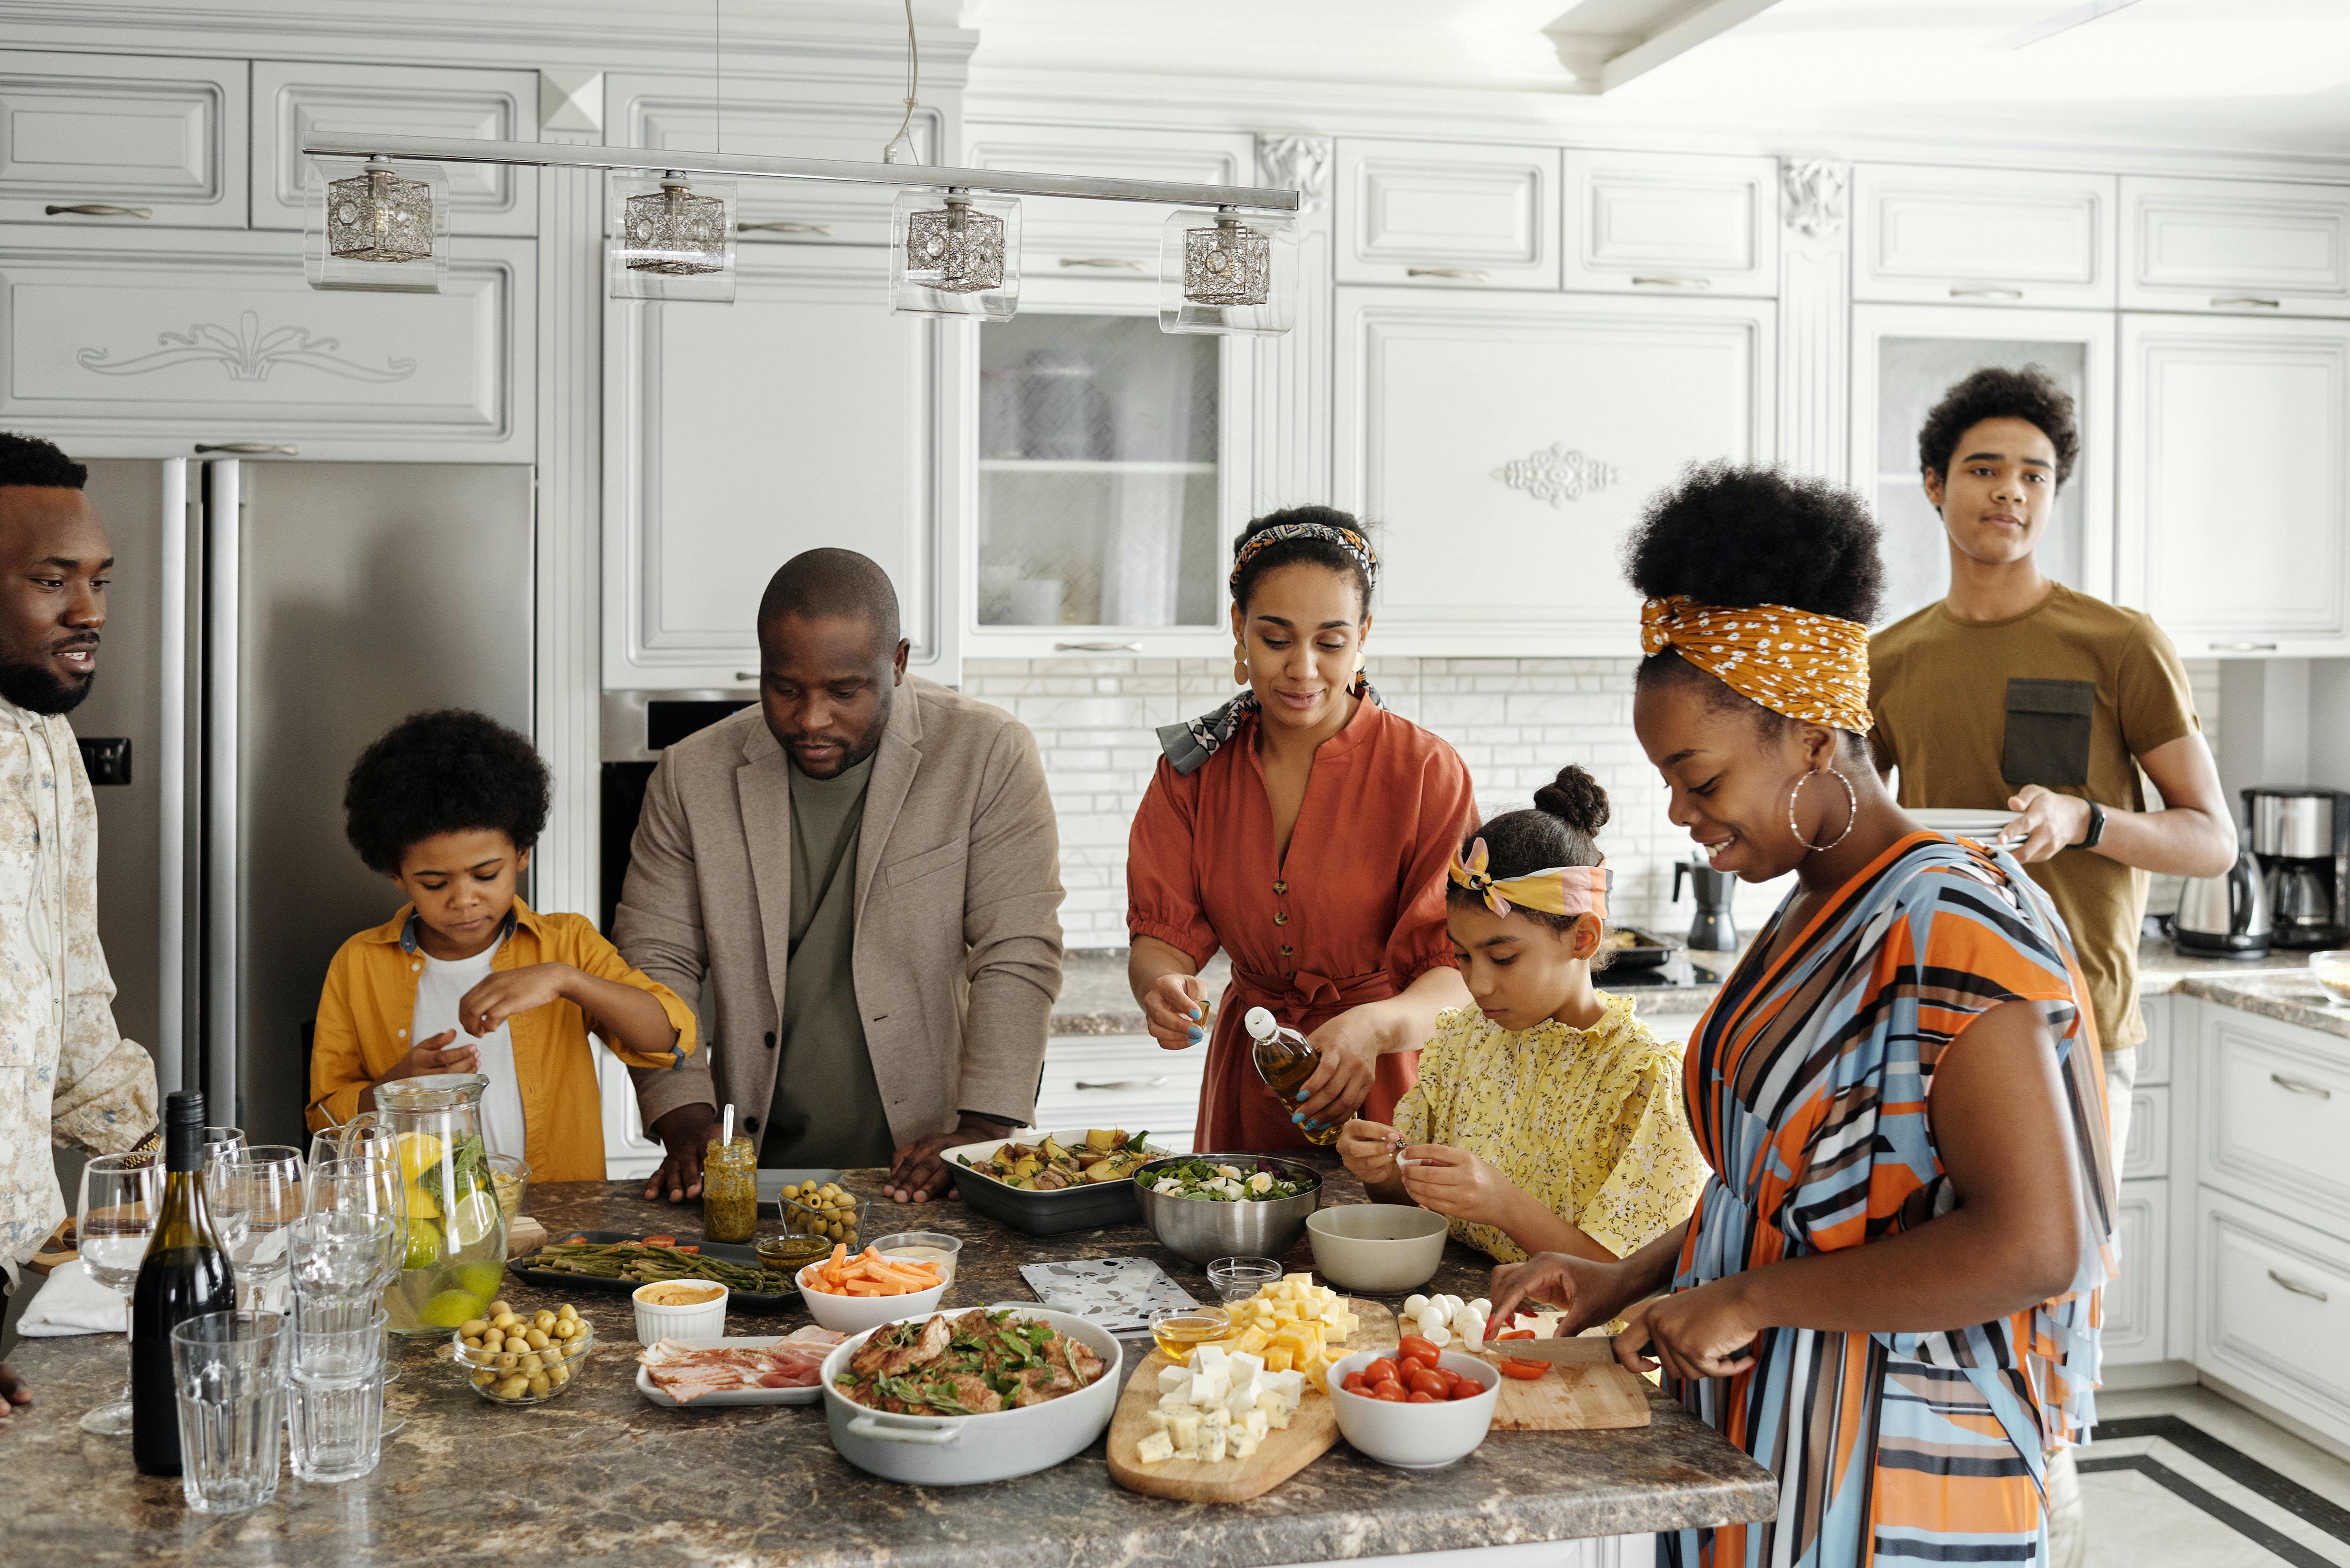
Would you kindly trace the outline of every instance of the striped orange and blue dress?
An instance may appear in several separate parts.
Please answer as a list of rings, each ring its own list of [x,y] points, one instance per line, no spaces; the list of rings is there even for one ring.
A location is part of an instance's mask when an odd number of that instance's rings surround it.
[[[2051,1198],[2080,1205],[2084,1246],[2071,1293],[1997,1321],[1944,1332],[1866,1334],[1778,1327],[1757,1337],[1754,1366],[1736,1376],[1667,1385],[1684,1405],[1778,1476],[1781,1505],[1773,1521],[1661,1537],[1665,1562],[1711,1568],[1840,1568],[1859,1563],[2036,1563],[2045,1559],[2044,1481],[2047,1455],[2086,1434],[2097,1370],[2099,1293],[2114,1265],[2114,1184],[2098,1052],[2066,931],[2044,895],[2009,854],[1921,833],[1888,847],[1773,956],[1784,908],[1760,936],[1692,1036],[1684,1073],[1693,1130],[1713,1169],[1688,1232],[1673,1286],[1680,1291],[1785,1258],[1861,1245],[1921,1225],[1960,1201],[1939,1160],[1927,1111],[1936,1064],[1982,1012],[2011,1000],[2037,1005],[2055,1036],[2080,1180],[2076,1192]]]

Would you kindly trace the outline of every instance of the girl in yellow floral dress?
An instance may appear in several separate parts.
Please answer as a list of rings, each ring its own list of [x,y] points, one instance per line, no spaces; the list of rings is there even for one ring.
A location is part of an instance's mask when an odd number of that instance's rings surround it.
[[[1683,1108],[1681,1046],[1658,1037],[1633,1017],[1631,1000],[1596,989],[1592,971],[1603,964],[1607,874],[1593,839],[1609,815],[1606,794],[1585,770],[1570,765],[1535,795],[1534,807],[1493,819],[1451,864],[1446,915],[1457,963],[1477,1005],[1444,1012],[1420,1057],[1419,1081],[1398,1105],[1393,1126],[1357,1119],[1344,1127],[1337,1149],[1375,1201],[1412,1203],[1448,1216],[1451,1235],[1506,1263],[1547,1251],[1609,1262],[1632,1253],[1689,1217],[1707,1173]]]

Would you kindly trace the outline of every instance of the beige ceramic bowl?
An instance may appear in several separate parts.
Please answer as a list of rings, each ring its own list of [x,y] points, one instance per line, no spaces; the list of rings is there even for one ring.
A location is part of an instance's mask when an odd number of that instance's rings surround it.
[[[1442,1215],[1410,1205],[1359,1204],[1323,1208],[1307,1218],[1306,1230],[1317,1270],[1332,1285],[1366,1294],[1388,1294],[1408,1291],[1430,1280],[1438,1268],[1447,1236],[1447,1221]]]

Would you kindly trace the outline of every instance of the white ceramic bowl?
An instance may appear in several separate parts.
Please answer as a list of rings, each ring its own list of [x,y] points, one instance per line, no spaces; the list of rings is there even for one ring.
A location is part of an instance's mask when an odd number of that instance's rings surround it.
[[[713,1342],[725,1338],[724,1325],[730,1293],[726,1286],[713,1281],[682,1280],[648,1283],[632,1292],[638,1340],[647,1346],[665,1338],[693,1342]],[[646,1300],[646,1293],[668,1285],[695,1284],[718,1291],[718,1295],[705,1303],[676,1306],[659,1305]]]
[[[1471,1398],[1425,1404],[1392,1403],[1348,1392],[1342,1386],[1345,1378],[1391,1350],[1372,1350],[1347,1355],[1332,1366],[1328,1374],[1330,1393],[1339,1430],[1349,1444],[1373,1459],[1399,1468],[1430,1469],[1455,1462],[1480,1446],[1490,1429],[1497,1404],[1501,1373],[1477,1357],[1452,1351],[1440,1353],[1440,1366],[1485,1385],[1485,1393]]]
[[[2350,1005],[2350,950],[2331,950],[2311,952],[2308,961],[2308,971],[2334,1006]]]
[[[1390,1294],[1409,1291],[1430,1279],[1440,1264],[1449,1225],[1443,1215],[1410,1205],[1352,1204],[1320,1209],[1307,1219],[1305,1227],[1317,1270],[1332,1285],[1367,1294]]]
[[[836,1386],[865,1338],[861,1334],[832,1350],[823,1365],[820,1382],[831,1440],[844,1460],[884,1479],[927,1486],[973,1484],[1028,1474],[1058,1464],[1086,1449],[1108,1426],[1122,1384],[1122,1346],[1101,1328],[1076,1316],[1028,1303],[998,1303],[989,1309],[1009,1307],[1023,1320],[1046,1323],[1091,1347],[1105,1364],[1102,1376],[1082,1390],[1034,1406],[972,1416],[920,1416],[883,1413],[852,1402]]]
[[[899,1257],[908,1249],[930,1250],[945,1253],[942,1258],[910,1260],[933,1262],[939,1267],[945,1282],[951,1284],[955,1275],[960,1252],[965,1244],[961,1239],[946,1233],[925,1231],[899,1232],[877,1239],[869,1244],[884,1257]]]
[[[937,1308],[946,1288],[947,1280],[926,1291],[887,1296],[848,1296],[823,1291],[811,1285],[809,1276],[821,1264],[810,1264],[801,1270],[796,1277],[802,1298],[818,1325],[838,1333],[858,1334],[909,1316],[926,1316]]]

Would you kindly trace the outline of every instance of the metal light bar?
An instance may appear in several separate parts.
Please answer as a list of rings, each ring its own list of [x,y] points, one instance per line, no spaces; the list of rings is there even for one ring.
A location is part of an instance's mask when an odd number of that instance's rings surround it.
[[[467,162],[533,167],[559,167],[798,180],[899,187],[952,188],[1012,196],[1055,196],[1207,207],[1232,207],[1295,213],[1301,202],[1295,190],[848,161],[734,155],[432,137],[320,133],[306,138],[302,151],[311,155],[359,158],[380,157],[426,162]]]

